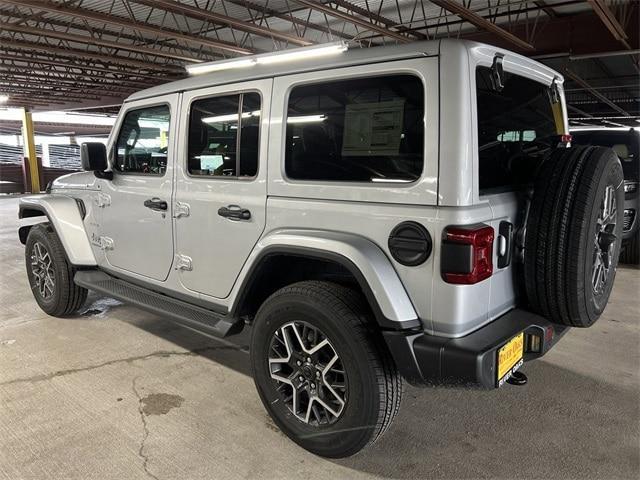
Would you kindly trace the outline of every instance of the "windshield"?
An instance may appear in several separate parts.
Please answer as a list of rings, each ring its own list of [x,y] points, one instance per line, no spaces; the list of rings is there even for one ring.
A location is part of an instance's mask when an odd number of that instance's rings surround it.
[[[527,78],[505,72],[503,82],[504,88],[500,91],[493,89],[491,79],[491,68],[479,66],[476,72],[478,141],[479,151],[479,173],[480,189],[507,188],[511,189],[531,181],[536,168],[541,162],[544,155],[557,141],[558,130],[554,118],[552,102],[551,89],[543,84]]]

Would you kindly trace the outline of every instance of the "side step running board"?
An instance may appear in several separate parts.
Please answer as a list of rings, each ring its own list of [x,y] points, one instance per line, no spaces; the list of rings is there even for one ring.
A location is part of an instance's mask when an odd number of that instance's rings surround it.
[[[170,319],[191,328],[199,330],[217,337],[224,337],[238,332],[243,326],[243,322],[198,306],[162,294],[111,276],[105,272],[94,270],[86,270],[75,273],[74,282],[80,286],[135,305],[156,314]]]

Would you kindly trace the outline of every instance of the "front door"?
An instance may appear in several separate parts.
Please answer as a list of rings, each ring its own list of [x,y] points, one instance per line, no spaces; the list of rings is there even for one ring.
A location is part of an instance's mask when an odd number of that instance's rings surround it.
[[[174,210],[177,247],[181,284],[186,288],[212,297],[223,298],[229,295],[242,267],[264,229],[266,204],[266,166],[265,157],[268,143],[269,111],[272,80],[262,80],[199,90],[185,93],[182,102],[186,118],[181,124],[179,136],[179,153],[176,163],[176,186]]]
[[[142,101],[126,104],[117,124],[114,137],[110,145],[113,179],[102,181],[102,215],[100,243],[105,251],[107,267],[162,281],[166,280],[172,264],[174,252],[171,202],[173,187],[174,132],[178,110],[178,93],[152,99],[153,103]]]

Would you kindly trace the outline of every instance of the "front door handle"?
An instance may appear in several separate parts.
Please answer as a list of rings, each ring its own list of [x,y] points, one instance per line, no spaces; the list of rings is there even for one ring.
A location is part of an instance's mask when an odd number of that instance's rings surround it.
[[[156,197],[153,197],[155,198],[145,200],[144,202],[144,206],[151,209],[151,210],[158,211],[165,211],[169,208],[167,202]]]
[[[218,211],[218,215],[227,218],[231,220],[249,220],[251,217],[251,212],[247,209],[245,209],[237,205],[230,205],[226,207],[220,207]]]

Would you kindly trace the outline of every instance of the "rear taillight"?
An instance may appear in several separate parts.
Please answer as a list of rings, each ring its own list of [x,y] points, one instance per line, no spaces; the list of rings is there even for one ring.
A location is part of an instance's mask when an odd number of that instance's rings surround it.
[[[443,279],[448,283],[459,284],[475,284],[491,276],[493,272],[492,258],[494,234],[493,228],[484,224],[479,225],[447,227],[443,234],[443,241],[441,255],[441,271]]]

